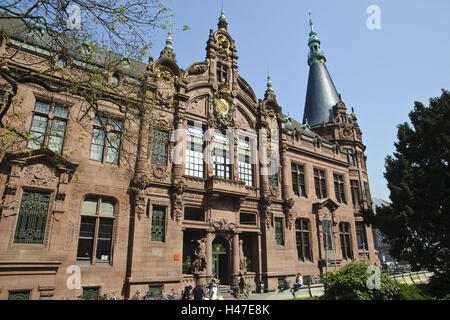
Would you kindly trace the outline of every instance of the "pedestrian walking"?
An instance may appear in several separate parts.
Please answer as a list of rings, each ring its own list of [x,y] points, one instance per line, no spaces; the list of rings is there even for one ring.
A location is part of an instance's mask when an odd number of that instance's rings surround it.
[[[198,281],[196,285],[192,290],[192,295],[194,298],[194,300],[203,300],[203,299],[205,295],[205,290],[201,284]]]
[[[214,279],[212,279],[210,284],[209,287],[209,300],[217,300],[217,296],[218,288],[216,284]]]

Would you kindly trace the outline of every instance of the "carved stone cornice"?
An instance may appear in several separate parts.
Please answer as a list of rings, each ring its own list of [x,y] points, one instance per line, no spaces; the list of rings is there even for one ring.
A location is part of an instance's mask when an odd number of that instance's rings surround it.
[[[235,231],[237,228],[238,227],[236,223],[230,222],[228,222],[228,220],[224,218],[223,218],[219,220],[211,220],[208,226],[216,231]]]

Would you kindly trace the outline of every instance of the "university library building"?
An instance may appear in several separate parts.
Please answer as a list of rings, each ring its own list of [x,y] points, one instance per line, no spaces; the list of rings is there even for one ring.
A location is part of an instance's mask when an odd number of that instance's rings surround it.
[[[378,251],[372,228],[364,223],[359,209],[371,207],[364,143],[354,110],[348,111],[327,70],[319,39],[310,20],[308,65],[309,75],[302,124],[283,112],[268,77],[264,99],[258,99],[250,86],[238,72],[238,58],[235,43],[227,30],[227,21],[222,11],[216,32],[211,29],[206,44],[206,59],[183,70],[177,64],[170,32],[159,58],[145,63],[127,59],[107,76],[113,90],[92,109],[82,97],[49,88],[40,69],[52,65],[56,70],[52,80],[66,81],[70,75],[88,73],[95,68],[80,60],[76,51],[52,56],[39,36],[28,38],[27,42],[18,22],[10,18],[0,29],[0,57],[15,55],[9,69],[34,75],[33,81],[19,83],[7,121],[30,134],[29,138],[13,144],[4,143],[0,152],[0,299],[64,299],[70,296],[81,296],[88,299],[111,293],[122,299],[129,299],[137,293],[180,291],[197,281],[206,284],[215,277],[223,287],[235,288],[241,273],[253,290],[273,291],[286,281],[292,284],[298,271],[306,279],[322,275],[355,260],[378,263]],[[131,84],[139,88],[135,107],[122,105],[126,89]],[[9,82],[0,77],[0,103],[6,104],[10,88]]]

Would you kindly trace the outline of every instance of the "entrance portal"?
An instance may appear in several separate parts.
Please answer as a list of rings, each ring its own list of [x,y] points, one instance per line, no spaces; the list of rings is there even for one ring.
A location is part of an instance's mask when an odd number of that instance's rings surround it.
[[[221,238],[216,238],[212,244],[212,271],[215,277],[219,279],[221,284],[228,284],[228,263],[227,244],[225,240]]]

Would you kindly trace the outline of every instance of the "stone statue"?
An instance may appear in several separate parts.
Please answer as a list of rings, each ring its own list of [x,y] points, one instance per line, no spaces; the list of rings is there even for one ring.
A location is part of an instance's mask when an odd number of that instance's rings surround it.
[[[239,243],[239,251],[240,267],[240,271],[245,274],[247,270],[247,259],[244,254],[243,249],[243,240],[240,240]]]
[[[199,274],[206,270],[206,240],[207,239],[203,238],[199,240],[197,240],[197,246],[195,250],[195,258],[192,264],[192,272],[195,274]]]

